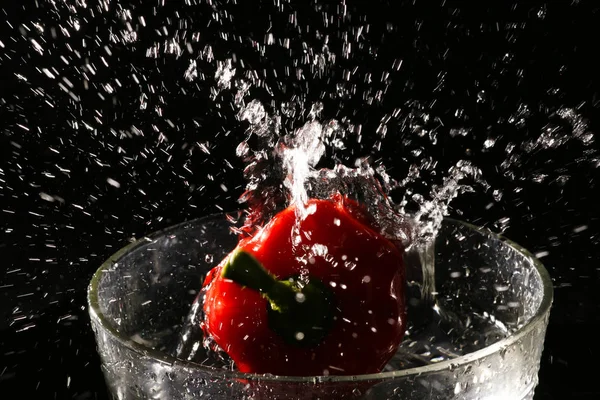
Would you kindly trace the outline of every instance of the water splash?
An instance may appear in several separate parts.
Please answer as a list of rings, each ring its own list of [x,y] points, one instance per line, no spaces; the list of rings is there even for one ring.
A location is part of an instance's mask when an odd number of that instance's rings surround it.
[[[425,247],[434,239],[444,217],[448,215],[449,203],[461,193],[473,191],[472,187],[461,182],[470,177],[481,184],[486,185],[481,178],[481,171],[465,160],[450,169],[442,184],[432,186],[429,200],[418,194],[412,194],[408,189],[399,205],[393,204],[387,194],[392,190],[405,187],[420,178],[420,168],[414,165],[405,179],[400,182],[392,181],[382,164],[376,171],[370,166],[368,158],[360,158],[355,161],[356,167],[351,168],[338,164],[331,168],[316,168],[328,147],[340,150],[345,149],[344,140],[352,135],[334,119],[322,123],[318,119],[323,110],[323,103],[312,104],[308,116],[308,122],[286,135],[280,135],[282,117],[297,120],[289,105],[282,105],[282,113],[271,118],[261,102],[253,98],[246,106],[244,99],[251,86],[246,81],[235,85],[241,88],[235,95],[234,104],[240,107],[239,118],[249,123],[249,134],[263,138],[258,149],[250,150],[247,141],[241,142],[236,153],[248,162],[247,189],[241,200],[250,204],[251,224],[268,220],[275,210],[290,205],[296,205],[298,219],[304,218],[310,211],[305,206],[310,194],[325,197],[337,192],[357,197],[366,205],[380,225],[383,232],[408,246]],[[235,72],[229,59],[227,63],[218,63],[217,84],[220,88],[230,87]],[[277,188],[282,181],[286,189],[286,203],[274,204],[268,209],[264,205],[265,198],[281,190]],[[415,223],[409,227],[404,207],[408,202],[407,196],[418,205],[418,210],[410,216]],[[267,166],[274,167],[274,171],[280,171],[279,175],[267,171]],[[264,164],[264,168],[254,168],[259,164]],[[248,158],[250,151],[255,155]],[[262,206],[253,209],[257,203]]]

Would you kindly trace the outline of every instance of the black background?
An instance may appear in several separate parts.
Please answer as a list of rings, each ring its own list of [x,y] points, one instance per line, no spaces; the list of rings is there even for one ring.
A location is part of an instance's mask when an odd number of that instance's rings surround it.
[[[0,22],[0,272],[0,398],[12,399],[26,394],[39,399],[105,399],[106,395],[87,315],[84,289],[99,263],[131,239],[178,222],[237,206],[236,200],[242,191],[241,161],[233,154],[243,128],[207,98],[202,85],[181,91],[189,57],[146,58],[146,49],[158,39],[149,27],[134,45],[111,44],[110,68],[101,68],[102,43],[109,43],[109,27],[122,26],[113,3],[111,11],[91,17],[76,1],[51,3],[40,0],[0,6],[7,22]],[[351,65],[367,54],[377,53],[376,61],[364,58],[374,75],[400,56],[404,67],[395,75],[385,101],[366,107],[357,100],[326,100],[326,112],[363,120],[365,133],[378,127],[377,116],[400,105],[410,112],[403,122],[417,124],[423,109],[444,121],[436,145],[422,145],[444,171],[462,157],[476,163],[493,188],[502,190],[503,198],[487,209],[492,199],[489,191],[459,197],[451,210],[454,215],[499,231],[536,253],[549,252],[543,259],[555,282],[555,299],[535,399],[600,399],[594,364],[600,354],[596,326],[600,321],[598,211],[596,147],[573,139],[553,150],[516,151],[521,155],[509,169],[501,169],[507,143],[522,144],[537,137],[549,123],[567,137],[573,129],[552,115],[560,107],[571,107],[587,119],[587,130],[597,136],[600,71],[596,53],[600,10],[595,1],[493,2],[478,5],[447,1],[358,2],[347,2],[372,23],[373,51],[357,51]],[[205,5],[191,7],[168,1],[155,19],[150,17],[156,2],[122,2],[160,28],[178,10],[202,27],[202,40],[213,45],[217,60],[235,53],[252,64],[278,68],[285,64],[285,52],[259,57],[243,46],[218,37],[221,29],[262,40],[269,23],[276,34],[293,36],[288,25],[266,18],[276,10],[269,2],[245,2],[243,6],[222,5],[236,18],[206,27],[212,8]],[[400,179],[408,160],[397,156],[406,144],[403,134],[388,134],[377,157]],[[75,102],[40,70],[54,66],[74,84]],[[79,18],[81,29],[52,39],[48,27],[65,25],[70,17]],[[90,79],[91,88],[83,89],[81,75],[86,58],[100,67]],[[320,90],[332,90],[327,79],[315,80],[307,99],[317,99]],[[132,124],[144,131],[144,136],[117,137],[109,129],[129,131]],[[155,91],[146,110],[140,110],[139,99],[152,83]],[[472,135],[450,139],[450,128],[468,126]],[[123,84],[110,96],[100,86],[117,78]],[[33,49],[30,38],[45,38],[43,55]],[[290,78],[284,79],[288,93],[305,90]],[[348,158],[371,148],[372,135],[365,140]],[[46,33],[37,37],[31,21],[46,23]],[[182,145],[208,142],[209,154]],[[316,18],[306,7],[296,5],[299,17]],[[482,142],[493,137],[497,145],[483,152]],[[70,120],[87,121],[91,129],[70,124]],[[131,73],[146,77],[142,84],[133,83]],[[163,144],[152,124],[170,140]],[[540,184],[531,179],[537,174],[547,175]],[[519,113],[519,104],[528,104],[529,113]],[[119,189],[107,183],[108,177],[121,183]],[[510,121],[517,114],[525,119],[521,124]],[[274,99],[284,96],[283,90],[275,88]],[[158,117],[154,107],[161,106],[164,117]],[[68,65],[61,62],[61,54],[73,61]],[[50,203],[40,193],[56,197]],[[68,47],[80,50],[77,58]],[[30,30],[19,30],[23,22]]]

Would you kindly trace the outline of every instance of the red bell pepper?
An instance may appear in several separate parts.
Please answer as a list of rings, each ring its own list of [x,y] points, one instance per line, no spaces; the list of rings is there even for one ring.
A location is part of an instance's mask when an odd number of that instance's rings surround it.
[[[339,195],[330,200],[310,199],[306,205],[310,215],[297,221],[294,206],[288,207],[252,236],[241,240],[235,249],[205,279],[204,320],[201,327],[231,358],[241,372],[297,376],[344,375],[363,374],[379,372],[395,353],[405,331],[404,267],[402,250],[378,232],[364,209],[357,203]]]

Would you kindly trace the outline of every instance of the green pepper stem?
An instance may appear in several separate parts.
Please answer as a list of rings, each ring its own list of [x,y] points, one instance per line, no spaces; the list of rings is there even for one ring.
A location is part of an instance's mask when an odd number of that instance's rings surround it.
[[[236,249],[229,257],[228,260],[222,270],[221,275],[223,278],[231,280],[241,285],[263,293],[268,293],[278,281],[275,276],[268,272],[256,258],[249,253],[240,249]]]
[[[293,279],[279,280],[272,274],[251,254],[241,249],[236,249],[229,257],[221,272],[221,276],[243,286],[259,292],[269,303],[269,327],[279,334],[289,343],[300,345],[314,345],[319,343],[328,332],[333,320],[333,297],[328,288],[316,279],[311,279],[307,284],[300,286]]]

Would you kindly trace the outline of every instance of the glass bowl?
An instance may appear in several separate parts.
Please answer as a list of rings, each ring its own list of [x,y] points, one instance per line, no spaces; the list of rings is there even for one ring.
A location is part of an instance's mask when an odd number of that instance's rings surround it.
[[[428,258],[409,256],[409,276],[417,276],[418,259],[435,261],[437,296],[446,314],[461,315],[465,308],[510,334],[490,339],[486,332],[475,336],[475,347],[463,346],[465,353],[443,358],[429,358],[421,365],[406,363],[403,369],[391,367],[376,375],[296,377],[246,374],[197,362],[186,361],[173,356],[182,326],[200,287],[204,275],[235,247],[238,238],[230,230],[231,220],[225,213],[183,223],[145,237],[123,248],[107,260],[94,275],[88,290],[89,311],[107,385],[113,399],[301,399],[446,399],[481,400],[532,399],[552,301],[552,285],[548,273],[538,260],[518,245],[500,236],[466,223],[450,219],[445,219]],[[441,310],[424,306],[414,297],[408,312],[414,330],[423,316]],[[414,341],[422,348],[423,342]]]

